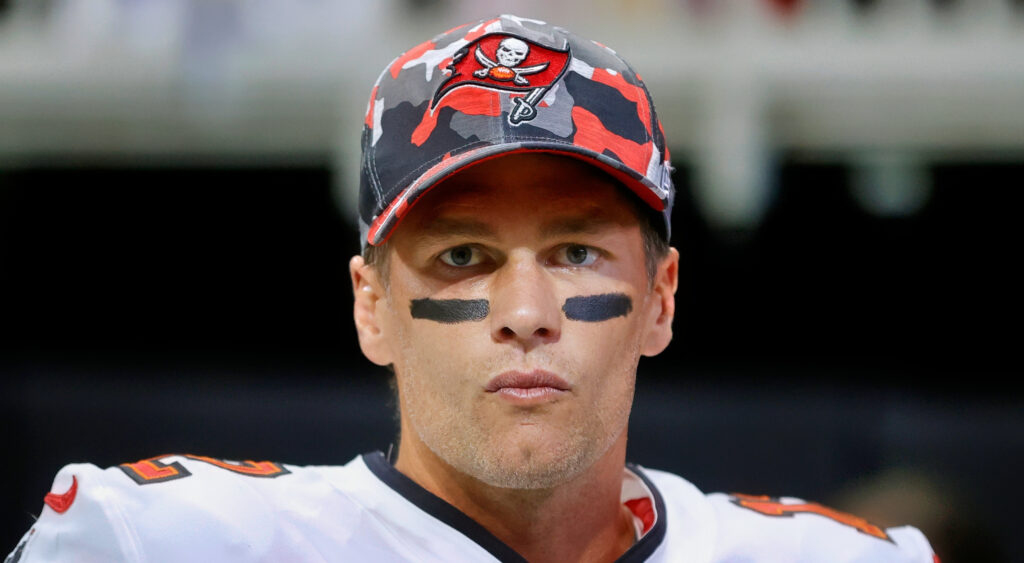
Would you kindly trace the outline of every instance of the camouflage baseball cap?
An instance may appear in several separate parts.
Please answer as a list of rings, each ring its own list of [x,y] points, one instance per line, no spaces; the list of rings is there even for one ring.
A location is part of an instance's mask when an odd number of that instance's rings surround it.
[[[383,71],[372,90],[363,127],[359,210],[362,245],[384,243],[418,198],[447,177],[465,167],[499,155],[529,151],[556,153],[578,158],[599,167],[631,190],[662,218],[657,226],[667,241],[670,234],[669,221],[674,195],[668,149],[649,94],[638,74],[610,48],[541,21],[506,15],[457,27],[403,53]]]

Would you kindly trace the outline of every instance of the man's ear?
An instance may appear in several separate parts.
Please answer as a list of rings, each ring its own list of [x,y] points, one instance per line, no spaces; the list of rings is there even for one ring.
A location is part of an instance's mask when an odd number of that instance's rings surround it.
[[[387,304],[384,287],[380,280],[378,270],[364,263],[362,256],[356,255],[350,261],[350,273],[354,296],[354,320],[357,331],[360,347],[364,355],[373,363],[383,366],[393,363],[389,339],[382,323],[387,312]]]
[[[656,272],[652,292],[652,299],[654,299],[654,309],[651,314],[653,318],[641,350],[643,356],[655,356],[666,349],[672,338],[672,325],[675,309],[675,294],[678,282],[678,275],[679,253],[675,248],[670,248],[667,254],[660,263]]]

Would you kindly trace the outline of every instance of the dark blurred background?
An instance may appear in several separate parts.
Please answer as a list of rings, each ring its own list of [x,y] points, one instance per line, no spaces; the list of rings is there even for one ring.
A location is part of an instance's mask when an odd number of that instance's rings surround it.
[[[400,1],[373,3],[321,2],[299,14],[284,3],[112,1],[91,3],[0,2],[0,412],[4,451],[0,552],[11,549],[39,511],[54,474],[67,462],[88,461],[104,467],[172,451],[303,464],[343,463],[364,450],[386,449],[394,432],[386,375],[362,357],[354,340],[346,260],[359,250],[352,207],[364,99],[379,69],[405,48],[460,22],[506,11],[548,19],[614,47],[639,69],[654,93],[678,167],[673,239],[683,258],[674,343],[664,355],[641,362],[629,457],[639,463],[680,473],[704,490],[799,496],[850,510],[887,525],[910,523],[924,529],[945,562],[1024,561],[1013,548],[1022,495],[1016,485],[1024,467],[1024,399],[1013,381],[1021,375],[1020,211],[1024,198],[1024,21],[1015,2],[837,2],[828,4],[605,0],[579,17],[579,3]]]

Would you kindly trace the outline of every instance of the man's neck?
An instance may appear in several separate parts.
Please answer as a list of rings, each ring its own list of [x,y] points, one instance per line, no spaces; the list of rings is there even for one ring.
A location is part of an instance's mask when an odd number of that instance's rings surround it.
[[[614,561],[632,545],[635,539],[631,513],[620,502],[625,457],[625,432],[599,461],[570,480],[555,487],[544,489],[511,489],[492,486],[456,470],[437,456],[418,440],[403,440],[396,468],[424,488],[454,506],[488,530],[507,545],[532,562],[559,561]]]

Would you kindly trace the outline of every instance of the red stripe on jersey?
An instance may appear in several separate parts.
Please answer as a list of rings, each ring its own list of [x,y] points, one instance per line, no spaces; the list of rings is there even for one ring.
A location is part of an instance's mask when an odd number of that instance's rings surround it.
[[[46,494],[44,498],[44,503],[58,513],[63,513],[67,511],[75,500],[77,489],[77,478],[72,475],[72,484],[66,493],[58,494],[51,492]]]
[[[642,534],[646,534],[654,525],[656,517],[652,502],[649,497],[643,497],[629,500],[623,503],[643,524]]]

